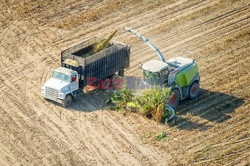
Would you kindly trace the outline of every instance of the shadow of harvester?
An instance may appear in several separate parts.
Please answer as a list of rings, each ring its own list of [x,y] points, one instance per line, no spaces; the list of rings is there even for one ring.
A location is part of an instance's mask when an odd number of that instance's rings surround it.
[[[205,130],[212,126],[207,126],[193,122],[192,122],[186,118],[182,118],[188,114],[192,116],[196,116],[205,119],[209,121],[218,123],[222,123],[226,121],[231,118],[230,112],[232,114],[235,110],[237,108],[244,104],[244,100],[231,95],[226,94],[218,92],[208,91],[210,90],[201,89],[200,92],[199,96],[195,99],[191,100],[188,99],[181,102],[180,104],[176,109],[177,114],[175,122],[170,125],[172,126],[176,126],[180,129],[187,130],[195,129],[196,128],[201,130]]]

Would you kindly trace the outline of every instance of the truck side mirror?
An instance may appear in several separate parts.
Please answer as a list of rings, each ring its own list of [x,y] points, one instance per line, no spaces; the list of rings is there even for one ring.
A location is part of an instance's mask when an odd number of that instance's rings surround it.
[[[72,82],[76,81],[76,78],[78,77],[74,76],[72,78]]]

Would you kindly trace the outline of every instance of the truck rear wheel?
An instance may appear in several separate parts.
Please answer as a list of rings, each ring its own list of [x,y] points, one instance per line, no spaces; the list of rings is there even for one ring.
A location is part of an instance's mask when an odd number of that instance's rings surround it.
[[[169,105],[173,108],[175,108],[179,103],[181,98],[179,90],[175,88],[175,89],[172,90],[172,96],[169,102]]]
[[[189,89],[189,98],[192,99],[196,98],[198,95],[200,87],[199,89],[199,83],[196,81],[192,83]]]
[[[115,90],[122,89],[124,85],[126,80],[122,77],[116,74],[115,74],[113,75],[112,76],[112,83],[113,85],[111,86],[115,87],[113,89]]]
[[[72,103],[72,96],[71,95],[67,95],[64,100],[63,103],[63,105],[65,108],[70,106]]]
[[[104,85],[100,88],[105,90],[106,88],[106,90],[113,89],[114,89],[114,86],[112,82],[112,79],[108,77],[109,78],[104,79],[103,84]]]
[[[118,74],[120,77],[124,77],[124,69],[123,69],[119,71],[118,70]]]

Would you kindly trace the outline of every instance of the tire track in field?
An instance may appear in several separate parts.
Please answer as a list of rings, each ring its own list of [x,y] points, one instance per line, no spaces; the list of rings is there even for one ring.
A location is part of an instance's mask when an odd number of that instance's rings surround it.
[[[151,150],[147,148],[142,146],[143,145],[138,145],[133,143],[133,139],[137,138],[129,133],[131,132],[125,132],[123,125],[121,126],[120,127],[119,123],[115,123],[112,118],[108,118],[109,124],[112,124],[113,128],[113,132],[116,133],[120,133],[118,138],[120,137],[119,141],[116,142],[123,142],[123,140],[127,142],[128,142],[129,148],[130,149],[132,150],[133,148],[133,151],[138,151],[137,155],[140,154],[142,154],[142,157],[138,157],[141,158],[142,160],[142,158],[148,162],[153,162],[150,164],[155,164],[157,163],[157,159],[154,157],[157,156],[154,151],[149,151]],[[152,155],[147,155],[150,154]],[[132,145],[132,149],[131,147]],[[136,152],[132,152],[134,153]]]
[[[25,146],[19,146],[20,144],[22,145],[26,145],[28,144],[27,141],[26,141],[19,139],[16,140],[12,139],[14,137],[9,137],[12,130],[10,127],[9,130],[3,133],[5,134],[1,135],[1,139],[0,139],[5,147],[13,147],[11,148],[10,148],[15,155],[22,156],[22,158],[32,158],[34,159],[31,154],[25,153],[26,152],[30,152],[34,154],[38,153],[33,151],[35,150],[31,147]],[[17,130],[12,133],[12,134],[16,136],[20,135],[21,131],[25,131],[23,130],[25,126],[22,126]],[[12,120],[11,118],[12,122],[12,123],[7,124],[8,126],[13,125],[15,126],[16,129],[17,124],[15,125],[16,120]],[[14,147],[19,147],[18,149]],[[6,114],[8,115],[7,111],[6,113],[5,111]]]
[[[132,117],[134,118],[129,118],[123,119],[124,116],[119,115],[118,117],[117,113],[110,113],[112,112],[108,113],[112,115],[108,116],[110,117],[109,119],[113,121],[113,123],[117,124],[117,127],[121,128],[122,132],[120,133],[124,133],[125,137],[126,135],[128,138],[135,135],[137,139],[141,140],[142,142],[142,137],[141,139],[143,133],[139,132],[138,134],[138,131],[142,131],[140,127],[147,128],[148,133],[149,132],[151,131],[155,133],[159,131],[154,131],[155,128],[158,123],[151,120],[146,120],[145,118],[135,115],[138,118]],[[149,157],[148,159],[143,162],[149,162],[149,161],[153,162],[152,164],[166,165],[167,163],[168,162],[164,159],[168,158],[169,153],[164,153],[160,152],[160,150],[154,147],[154,148],[149,145],[148,144],[148,143],[143,141],[143,144],[147,145],[145,147],[146,149],[138,147],[139,146],[133,145],[139,148],[140,151],[144,152],[145,157],[146,156],[151,153],[150,157],[153,154],[153,158]],[[135,143],[135,138],[131,139],[132,145],[134,141]],[[119,123],[115,123],[118,121],[119,119]],[[125,135],[125,132],[126,133],[128,134]],[[159,158],[157,157],[162,156]],[[157,161],[155,160],[156,158],[157,160]]]
[[[106,114],[108,113],[108,119],[106,119],[110,122],[106,124],[109,126],[116,126],[116,127],[111,129],[113,130],[107,133],[114,133],[115,138],[119,140],[115,142],[127,142],[125,145],[126,152],[127,151],[129,151],[129,153],[138,159],[139,159],[139,161],[147,163],[149,162],[152,164],[161,163],[161,160],[156,160],[156,157],[154,156],[158,156],[161,154],[158,154],[157,150],[153,149],[152,147],[148,146],[142,147],[144,146],[135,144],[136,140],[140,138],[139,137],[138,133],[133,132],[131,127],[128,128],[129,124],[126,120],[122,120],[121,121],[121,116],[115,116],[115,119],[113,112],[111,115],[111,112],[106,112]],[[117,123],[118,119],[119,119],[119,123]],[[121,133],[119,135],[115,133]],[[164,161],[163,159],[164,163],[166,163],[165,159]],[[150,154],[152,155],[147,155]]]
[[[198,137],[194,139],[189,139],[184,141],[186,142],[183,142],[184,147],[185,146],[185,151],[189,153],[194,152],[196,152],[200,150],[200,149],[204,149],[206,146],[215,144],[215,143],[219,143],[223,141],[224,143],[225,139],[210,139],[212,138],[216,138],[221,134],[215,134],[212,132],[211,131],[209,136],[203,135],[205,134],[201,135],[198,135]],[[207,143],[205,144],[204,145],[204,140],[201,138],[203,138],[206,137],[206,140],[210,140],[205,142]],[[240,132],[243,130],[241,129],[236,132]],[[231,125],[231,129],[233,128]],[[236,126],[234,127],[238,127],[240,126]],[[187,146],[184,145],[189,145]],[[229,129],[228,127],[227,129]]]
[[[96,138],[99,143],[101,141],[97,139],[100,138],[102,138],[103,145],[105,145],[107,144],[108,147],[106,148],[110,149],[114,149],[115,151],[112,152],[112,154],[114,153],[118,158],[118,162],[119,160],[120,164],[125,162],[122,161],[126,159],[127,158],[120,157],[119,158],[119,154],[124,154],[124,152],[120,150],[124,149],[128,149],[126,147],[130,144],[128,140],[124,139],[120,134],[117,133],[120,133],[115,131],[115,130],[110,130],[110,124],[109,122],[107,127],[106,124],[104,128],[100,130],[104,131],[102,137],[100,134],[98,137],[98,135],[93,138],[92,139],[92,140],[96,140]],[[92,133],[96,133],[95,130],[91,130],[92,128],[92,127],[88,125],[89,128],[87,129]],[[114,142],[119,142],[119,144],[118,145]],[[108,140],[113,140],[111,142]],[[106,116],[105,120],[107,118]],[[85,123],[84,127],[86,125]],[[109,134],[113,133],[112,134],[112,135]],[[117,140],[119,141],[114,141]],[[108,143],[109,141],[109,144],[106,143]],[[118,146],[118,150],[117,148]],[[108,118],[109,120],[109,117]],[[93,127],[93,124],[92,125]],[[114,143],[116,144],[113,144]]]
[[[62,147],[64,149],[67,147],[65,146],[61,143],[57,141],[56,140],[56,139],[51,136],[47,135],[49,136],[48,139],[53,142],[53,144],[49,144],[53,147],[50,149],[57,149],[56,145],[57,146]],[[20,107],[19,105],[18,107]],[[45,128],[45,130],[46,130],[46,129]]]
[[[220,128],[215,128],[208,133],[202,133],[196,134],[196,140],[199,140],[205,137],[207,140],[214,141],[212,138],[217,138],[215,137],[223,134],[228,133],[230,134],[228,135],[232,135],[231,131],[236,128],[239,128],[248,122],[249,122],[249,119],[242,117],[238,123],[234,125],[229,125],[223,124],[225,125],[218,127]],[[187,146],[187,149],[191,149],[195,148],[192,146],[199,146],[201,145],[200,142],[197,141],[193,142],[194,137],[193,139],[192,137],[190,138],[186,138],[185,141],[191,143],[191,144]],[[182,137],[178,139],[183,139]],[[247,128],[247,126],[244,127]],[[223,130],[220,129],[223,128]],[[243,129],[238,129],[241,130]],[[185,137],[184,135],[183,137]]]

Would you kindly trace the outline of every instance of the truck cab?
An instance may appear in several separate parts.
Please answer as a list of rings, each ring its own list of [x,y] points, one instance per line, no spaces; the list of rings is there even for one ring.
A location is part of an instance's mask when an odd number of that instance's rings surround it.
[[[124,69],[129,67],[130,53],[130,46],[116,41],[103,40],[102,38],[95,37],[85,40],[66,49],[61,52],[61,67],[56,68],[52,73],[51,78],[42,86],[41,91],[43,97],[50,100],[60,103],[62,103],[64,107],[68,107],[72,103],[72,99],[77,97],[79,93],[82,93],[85,86],[89,84],[100,82],[106,79],[111,77],[117,73],[121,76],[124,74]],[[95,52],[93,50],[98,44],[104,41],[109,42],[107,47],[103,48],[101,51]],[[88,80],[95,80],[92,82],[88,83]]]
[[[53,71],[50,79],[42,86],[41,91],[44,98],[51,100],[56,101],[63,104],[65,106],[67,106],[72,103],[70,102],[72,101],[73,93],[79,89],[79,79],[78,72],[71,69],[66,68],[62,67],[59,67]]]

